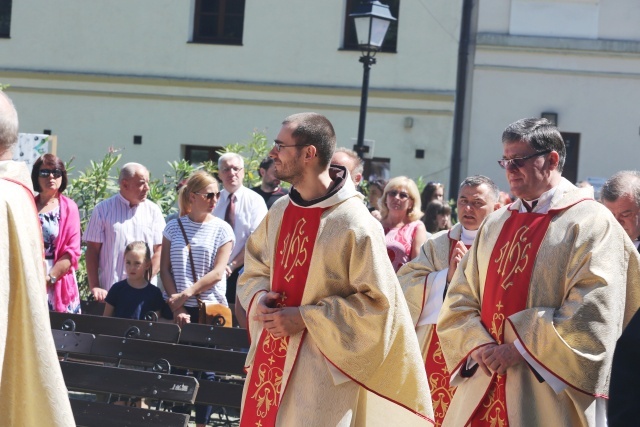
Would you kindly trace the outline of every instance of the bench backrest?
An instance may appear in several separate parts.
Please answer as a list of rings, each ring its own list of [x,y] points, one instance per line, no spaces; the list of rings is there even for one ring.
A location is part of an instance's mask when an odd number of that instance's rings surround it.
[[[181,344],[192,344],[211,347],[232,349],[238,351],[247,351],[249,347],[249,341],[246,329],[221,327],[192,323],[183,326],[178,342]]]
[[[89,333],[97,335],[108,335],[120,337],[129,337],[137,339],[177,343],[180,333],[180,329],[176,324],[170,323],[108,317],[78,314],[50,312],[50,321],[52,329],[72,330],[72,331]]]

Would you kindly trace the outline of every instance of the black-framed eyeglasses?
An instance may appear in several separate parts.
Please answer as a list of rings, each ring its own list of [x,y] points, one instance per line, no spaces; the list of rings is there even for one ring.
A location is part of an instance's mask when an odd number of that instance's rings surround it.
[[[205,193],[193,192],[193,194],[195,194],[203,196],[208,200],[213,200],[211,199],[218,200],[220,197],[221,192],[211,192]]]
[[[409,198],[411,196],[407,193],[402,191],[393,190],[389,190],[391,191],[388,191],[387,195],[393,198],[397,197],[398,195],[401,200],[405,200]]]
[[[48,175],[53,175],[53,177],[57,179],[61,177],[63,173],[62,170],[58,169],[40,169],[38,173],[39,177],[46,178],[50,176]]]
[[[310,144],[298,144],[286,145],[278,141],[274,141],[274,146],[276,149],[276,151],[280,152],[282,148],[297,147],[304,147],[312,145]]]
[[[502,169],[510,169],[514,167],[521,168],[525,165],[525,161],[530,159],[551,153],[554,150],[545,150],[543,151],[539,151],[527,156],[513,158],[511,159],[504,159],[498,160],[498,163]]]

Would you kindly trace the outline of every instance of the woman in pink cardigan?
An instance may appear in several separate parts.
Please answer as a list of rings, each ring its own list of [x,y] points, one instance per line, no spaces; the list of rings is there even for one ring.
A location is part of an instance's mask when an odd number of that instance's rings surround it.
[[[34,188],[39,193],[35,200],[39,214],[44,242],[46,269],[46,279],[49,309],[58,312],[80,313],[80,301],[75,272],[80,254],[80,242],[81,238],[79,212],[75,202],[62,194],[67,185],[67,176],[64,164],[59,158],[52,154],[45,154],[36,161],[33,167],[31,176]]]

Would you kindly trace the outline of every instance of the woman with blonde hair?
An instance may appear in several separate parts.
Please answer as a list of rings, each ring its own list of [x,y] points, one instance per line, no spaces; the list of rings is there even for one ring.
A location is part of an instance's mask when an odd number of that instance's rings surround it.
[[[385,187],[383,194],[378,203],[381,215],[381,222],[384,229],[388,255],[396,272],[404,264],[417,256],[421,247],[428,237],[424,224],[420,219],[422,216],[420,194],[414,181],[407,177],[401,176],[390,180]]]
[[[225,297],[226,287],[226,268],[235,239],[233,231],[226,222],[211,215],[220,195],[217,181],[209,174],[203,171],[196,171],[190,176],[178,194],[179,217],[168,222],[163,234],[160,273],[168,298],[167,303],[173,314],[173,321],[181,326],[187,323],[197,323],[199,318],[198,298],[204,301],[210,301],[229,306]],[[211,414],[211,406],[195,404],[196,426],[202,427],[206,426]],[[213,380],[215,376],[212,372],[205,372],[202,379]],[[191,411],[185,408],[186,413]]]

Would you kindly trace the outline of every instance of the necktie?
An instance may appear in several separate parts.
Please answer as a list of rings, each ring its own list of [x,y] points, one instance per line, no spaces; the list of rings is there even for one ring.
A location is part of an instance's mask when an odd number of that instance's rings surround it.
[[[225,217],[224,220],[230,225],[232,229],[234,228],[235,218],[235,202],[236,196],[232,193],[231,193],[228,198],[229,202],[225,213]]]

